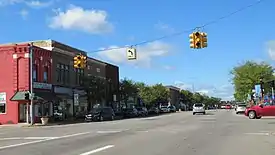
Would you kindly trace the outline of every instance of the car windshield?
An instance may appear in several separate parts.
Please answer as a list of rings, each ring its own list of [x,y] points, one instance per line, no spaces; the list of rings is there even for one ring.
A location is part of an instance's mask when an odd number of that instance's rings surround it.
[[[194,107],[203,107],[203,104],[195,104]]]

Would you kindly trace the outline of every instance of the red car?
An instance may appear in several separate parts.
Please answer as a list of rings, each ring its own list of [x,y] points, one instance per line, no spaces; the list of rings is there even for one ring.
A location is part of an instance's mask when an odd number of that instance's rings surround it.
[[[226,105],[226,109],[231,109],[232,108],[231,105]]]
[[[262,105],[257,105],[250,107],[245,110],[245,116],[248,116],[250,120],[251,119],[259,119],[263,116],[275,116],[275,105],[266,105],[260,104]]]

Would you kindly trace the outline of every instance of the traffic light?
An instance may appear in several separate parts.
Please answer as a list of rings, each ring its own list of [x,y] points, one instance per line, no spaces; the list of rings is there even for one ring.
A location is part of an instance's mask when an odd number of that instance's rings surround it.
[[[87,57],[82,55],[81,58],[81,68],[85,68],[87,64]]]
[[[207,33],[202,32],[200,33],[201,35],[201,48],[206,48],[208,45],[207,40],[208,42],[207,37]]]
[[[30,100],[30,95],[28,91],[26,94],[25,92],[25,100]]]
[[[193,33],[189,35],[190,41],[190,48],[198,49],[202,48],[202,37],[200,32],[193,32]]]
[[[78,55],[74,57],[74,68],[81,68],[81,62],[82,58],[81,55]]]

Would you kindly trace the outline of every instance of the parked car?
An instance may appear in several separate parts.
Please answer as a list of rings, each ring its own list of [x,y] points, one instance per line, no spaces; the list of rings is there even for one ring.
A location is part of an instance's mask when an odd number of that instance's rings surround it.
[[[205,109],[205,105],[201,103],[195,103],[193,106],[193,115],[198,114],[196,113],[200,113],[205,115],[206,114]]]
[[[175,106],[173,105],[172,105],[168,107],[170,112],[176,112],[177,110]]]
[[[250,120],[251,119],[259,119],[264,116],[275,116],[275,105],[273,104],[274,105],[266,104],[260,104],[262,105],[258,105],[252,106],[248,108],[246,108],[245,112],[245,116],[248,116]]]
[[[246,104],[238,104],[240,105],[236,105],[235,112],[236,110],[236,114],[244,113],[246,109]]]
[[[137,117],[138,115],[138,110],[134,107],[131,107],[123,109],[123,114],[124,118],[128,118],[131,117],[129,118],[133,117]]]
[[[148,111],[146,107],[138,107],[136,108],[138,112],[138,116],[142,116],[143,117],[148,115]]]
[[[101,121],[110,120],[114,120],[115,116],[113,109],[110,107],[100,107],[92,109],[89,113],[85,115],[85,121]]]
[[[160,113],[160,109],[156,106],[154,106],[152,107],[148,110],[149,115],[150,114],[159,114]]]
[[[170,111],[170,110],[169,106],[161,106],[160,109],[161,112],[164,113],[169,113]]]

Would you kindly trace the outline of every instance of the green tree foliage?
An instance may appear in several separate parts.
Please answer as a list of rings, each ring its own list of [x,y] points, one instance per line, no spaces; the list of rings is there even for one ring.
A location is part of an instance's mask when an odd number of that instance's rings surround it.
[[[168,101],[170,97],[170,91],[166,87],[161,84],[157,84],[150,86],[142,82],[135,82],[131,80],[128,79],[124,79],[120,81],[120,88],[122,97],[122,101],[127,102],[127,98],[131,96],[132,97],[137,97],[139,96],[147,106],[150,106],[158,102],[168,102]],[[220,98],[210,97],[205,95],[201,95],[200,93],[193,93],[187,90],[181,90],[180,93],[180,97],[182,101],[183,102],[187,104],[199,103],[203,103],[207,105],[211,105],[219,103],[221,99]]]
[[[167,102],[169,97],[169,91],[166,87],[161,84],[157,84],[152,86],[149,86],[143,83],[137,82],[136,85],[138,87],[139,93],[138,92],[139,97],[141,97],[144,102],[147,106],[151,106],[153,104],[161,101],[162,102]]]
[[[245,62],[245,63],[233,68],[231,72],[232,76],[232,81],[234,85],[235,92],[234,96],[237,101],[244,101],[247,97],[248,94],[250,94],[255,85],[260,83],[260,78],[264,79],[262,80],[264,81],[268,81],[274,78],[273,74],[273,70],[272,66],[268,64],[263,62],[261,63],[250,61]]]
[[[125,78],[121,80],[120,83],[119,87],[120,91],[120,96],[121,94],[120,98],[122,102],[123,101],[126,105],[127,107],[127,103],[129,99],[129,97],[133,97],[137,96],[138,91],[138,87],[136,85],[134,81],[133,81]]]
[[[207,106],[212,106],[218,104],[220,104],[221,99],[219,98],[209,96],[205,95],[201,95],[201,94],[197,92],[193,93],[187,90],[181,90],[181,101],[189,106],[192,106],[192,104],[197,103],[203,103]]]
[[[104,79],[94,76],[86,76],[88,77],[83,77],[82,80],[83,81],[82,85],[84,89],[88,95],[87,96],[87,109],[88,111],[91,110],[91,105],[92,105],[98,102],[101,102],[105,95],[106,87],[106,81]]]

